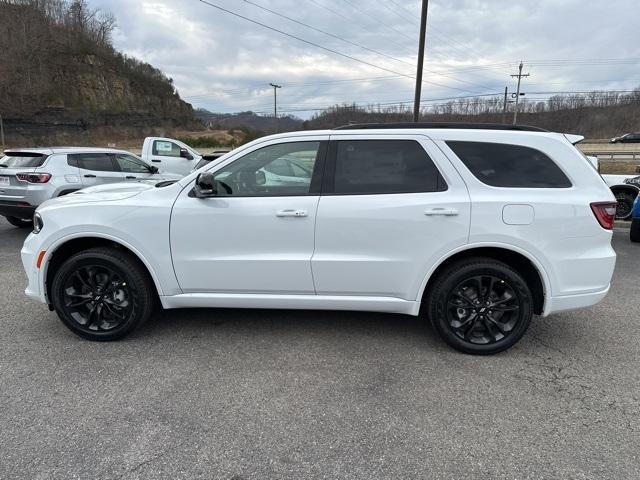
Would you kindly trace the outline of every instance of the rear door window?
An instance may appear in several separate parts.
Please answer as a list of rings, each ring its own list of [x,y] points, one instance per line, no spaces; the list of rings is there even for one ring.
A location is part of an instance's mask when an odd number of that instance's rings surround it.
[[[449,147],[478,180],[487,185],[497,187],[520,188],[567,188],[573,186],[565,174],[551,158],[539,150],[519,145],[496,143],[457,141],[445,142]]]
[[[120,170],[119,166],[114,162],[113,155],[106,153],[85,153],[81,154],[68,154],[68,162],[71,166],[75,166],[81,169],[93,171],[112,172],[119,172]]]
[[[329,185],[326,193],[332,193],[336,195],[413,193],[442,191],[447,189],[445,182],[434,163],[422,146],[414,140],[341,140],[336,142],[335,162],[329,166],[334,172],[328,172],[329,178],[333,177],[333,185]]]

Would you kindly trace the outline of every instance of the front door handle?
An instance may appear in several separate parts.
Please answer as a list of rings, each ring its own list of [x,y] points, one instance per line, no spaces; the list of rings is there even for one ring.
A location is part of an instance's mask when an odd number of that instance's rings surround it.
[[[281,210],[277,212],[276,211],[276,216],[279,217],[305,217],[307,216],[307,212],[303,210],[300,210],[288,209],[286,210]]]
[[[159,159],[152,159],[152,162],[157,163],[161,163],[161,160]]]
[[[92,174],[85,174],[84,177],[87,178],[96,178],[96,175]]]
[[[458,210],[453,208],[433,208],[425,211],[425,215],[430,216],[455,216],[459,214]]]
[[[126,176],[125,179],[135,179],[138,177],[132,176]]]

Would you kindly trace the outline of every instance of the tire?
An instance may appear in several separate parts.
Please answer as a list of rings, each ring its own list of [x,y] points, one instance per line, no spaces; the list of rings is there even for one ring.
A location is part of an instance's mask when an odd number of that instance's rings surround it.
[[[630,231],[630,238],[631,242],[636,242],[640,243],[640,218],[634,218],[632,221]]]
[[[22,218],[10,216],[6,216],[7,221],[12,225],[19,228],[33,228],[33,221],[32,219]]]
[[[627,192],[618,192],[614,194],[618,204],[615,218],[618,220],[627,220],[631,217],[632,213],[633,205],[637,195],[633,195]]]
[[[516,271],[504,263],[488,258],[470,258],[451,265],[438,275],[426,297],[426,312],[434,328],[445,342],[456,350],[469,354],[486,355],[498,353],[511,347],[524,335],[530,323],[533,313],[533,303],[531,291],[523,277]],[[481,279],[478,287],[477,278]],[[480,289],[481,295],[477,294]]]
[[[65,261],[54,274],[51,289],[51,298],[54,309],[65,326],[82,338],[97,341],[111,341],[120,339],[125,337],[148,319],[155,304],[155,290],[147,272],[137,259],[127,252],[111,248],[96,248],[77,253]]]

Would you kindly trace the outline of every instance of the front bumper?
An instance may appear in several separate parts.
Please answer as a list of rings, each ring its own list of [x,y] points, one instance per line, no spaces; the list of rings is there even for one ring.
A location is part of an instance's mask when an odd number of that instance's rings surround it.
[[[41,270],[37,268],[36,262],[38,254],[40,250],[40,242],[37,236],[38,235],[30,234],[25,241],[22,249],[21,250],[21,258],[26,275],[28,280],[28,284],[25,290],[25,294],[32,299],[44,303],[48,303],[46,297],[45,292],[41,291],[40,278]]]

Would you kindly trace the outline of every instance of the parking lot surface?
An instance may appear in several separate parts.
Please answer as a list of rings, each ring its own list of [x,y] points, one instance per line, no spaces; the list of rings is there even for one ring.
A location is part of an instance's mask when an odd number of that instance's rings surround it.
[[[46,307],[26,299],[19,251],[26,233],[0,221],[0,478],[79,479],[320,479],[481,478],[504,479],[637,479],[640,468],[640,247],[630,243],[627,230],[616,230],[613,244],[619,256],[612,292],[602,303],[590,309],[535,319],[522,341],[508,352],[492,357],[467,356],[448,349],[422,321],[411,317],[365,313],[238,310],[188,310],[157,313],[148,323],[125,341],[104,344],[83,341],[68,331]]]

